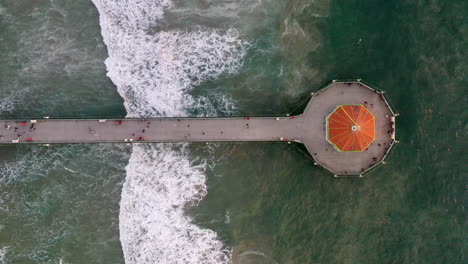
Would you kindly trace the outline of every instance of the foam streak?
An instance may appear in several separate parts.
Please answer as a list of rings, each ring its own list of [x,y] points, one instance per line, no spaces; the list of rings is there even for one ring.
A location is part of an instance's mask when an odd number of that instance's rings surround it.
[[[124,100],[129,117],[162,116],[186,116],[188,108],[199,107],[199,102],[188,94],[191,88],[207,80],[216,78],[224,73],[233,73],[237,71],[246,52],[247,46],[235,29],[226,30],[197,27],[191,30],[156,31],[164,16],[164,10],[173,6],[171,0],[129,0],[115,1],[93,0],[100,14],[100,23],[103,37],[108,49],[109,57],[106,62],[109,77],[113,81]],[[127,168],[127,176],[122,191],[119,221],[120,237],[126,263],[230,263],[230,253],[212,230],[203,229],[192,223],[192,219],[184,213],[187,207],[196,205],[206,194],[206,178],[203,172],[206,165],[192,165],[188,158],[187,145],[135,145]],[[212,108],[205,112],[213,112]]]

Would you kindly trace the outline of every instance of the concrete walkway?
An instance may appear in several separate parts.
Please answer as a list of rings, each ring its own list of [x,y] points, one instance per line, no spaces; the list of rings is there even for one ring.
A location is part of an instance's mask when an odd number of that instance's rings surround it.
[[[393,113],[382,94],[379,92],[359,82],[353,82],[343,83],[339,82],[332,84],[316,93],[308,105],[304,112],[305,123],[307,123],[308,134],[313,136],[306,137],[303,141],[309,151],[314,157],[315,161],[335,174],[340,175],[360,175],[383,161],[386,155],[394,143],[393,139],[395,134],[392,122]],[[365,106],[375,117],[375,140],[365,151],[359,152],[341,152],[336,150],[326,139],[326,130],[325,126],[326,118],[339,105],[344,104],[360,104]]]
[[[278,141],[282,139],[299,139],[303,123],[303,117],[295,118],[284,117],[286,118],[164,118],[142,119],[100,120],[91,119],[77,120],[42,119],[33,121],[29,120],[21,121],[10,121],[0,120],[0,143],[90,143],[115,142],[188,142],[213,141]]]

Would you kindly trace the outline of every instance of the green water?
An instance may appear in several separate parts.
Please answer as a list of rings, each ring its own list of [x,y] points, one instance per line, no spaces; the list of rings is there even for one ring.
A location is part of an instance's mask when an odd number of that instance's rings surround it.
[[[397,136],[400,143],[388,160],[388,164],[369,173],[365,179],[333,179],[323,170],[315,167],[298,152],[287,146],[259,144],[237,144],[229,147],[229,153],[209,176],[210,193],[196,210],[202,223],[215,208],[220,215],[226,207],[232,216],[229,230],[225,232],[237,253],[247,249],[263,252],[269,257],[254,255],[233,258],[241,263],[463,263],[466,250],[465,204],[466,158],[463,151],[466,133],[466,98],[463,91],[467,84],[465,54],[466,25],[463,21],[467,5],[460,1],[420,1],[416,3],[397,1],[331,1],[328,17],[313,17],[314,6],[306,8],[294,16],[306,33],[313,34],[316,26],[323,38],[315,51],[299,53],[295,50],[287,51],[299,58],[286,58],[320,71],[320,75],[312,78],[317,83],[324,83],[332,79],[361,78],[386,91],[397,112],[402,113],[398,119]],[[255,91],[248,93],[245,112],[278,113],[290,106],[283,101],[279,103],[266,94],[266,86],[259,97]],[[318,89],[306,81],[297,84],[299,91]],[[215,230],[224,231],[222,225],[205,224]],[[284,82],[276,85],[284,88],[279,93],[286,98]],[[223,174],[223,178],[216,178],[215,174]]]
[[[299,0],[279,2],[264,1],[270,11],[246,23],[259,25],[239,29],[252,44],[239,73],[208,81],[192,90],[193,96],[212,96],[215,92],[229,95],[236,103],[235,115],[264,115],[283,114],[293,111],[308,95],[333,79],[361,78],[386,92],[399,116],[397,120],[397,138],[400,142],[383,167],[376,168],[363,179],[335,179],[324,170],[316,166],[295,147],[282,144],[191,144],[191,157],[208,159],[208,194],[199,205],[188,212],[198,225],[216,231],[223,242],[233,250],[232,263],[464,263],[466,248],[466,191],[464,146],[467,132],[464,89],[467,85],[465,57],[467,29],[465,19],[467,4],[462,1],[318,1]],[[75,146],[0,148],[0,237],[0,263],[56,263],[61,259],[68,263],[124,263],[119,238],[118,216],[120,193],[131,148],[114,145]],[[125,116],[125,110],[113,84],[105,77],[106,71],[103,61],[107,56],[100,32],[97,11],[88,1],[23,1],[2,0],[0,4],[0,102],[2,117],[54,115],[63,117],[76,116]],[[220,115],[224,114],[222,102],[214,100]],[[203,113],[198,109],[191,109],[192,114]]]

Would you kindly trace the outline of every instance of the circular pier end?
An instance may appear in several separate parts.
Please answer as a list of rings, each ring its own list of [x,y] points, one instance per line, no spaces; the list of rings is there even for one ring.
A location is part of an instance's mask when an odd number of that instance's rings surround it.
[[[335,175],[344,176],[361,176],[366,172],[383,162],[387,154],[395,142],[395,123],[394,114],[383,94],[359,81],[348,82],[335,81],[315,94],[308,104],[305,110],[302,130],[305,131],[302,140],[316,162]],[[365,133],[374,136],[366,142],[362,142],[364,137],[352,136],[360,132],[362,128],[358,121],[368,112],[374,116],[372,131],[368,130]],[[328,117],[341,106],[353,106],[348,110],[337,114],[338,118],[334,118],[333,129],[343,129],[342,133],[329,134],[330,125]],[[354,111],[360,108],[368,111]],[[363,146],[358,148],[348,146]],[[342,136],[347,134],[351,136]]]

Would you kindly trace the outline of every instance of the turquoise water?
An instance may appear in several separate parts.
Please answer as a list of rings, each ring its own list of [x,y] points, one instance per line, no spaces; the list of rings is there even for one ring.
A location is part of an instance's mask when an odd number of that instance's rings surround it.
[[[466,100],[462,91],[467,84],[465,75],[466,3],[459,1],[307,1],[177,1],[164,7],[165,12],[161,20],[148,20],[146,10],[158,17],[159,6],[131,6],[132,16],[118,17],[123,10],[101,1],[57,1],[0,1],[0,113],[2,117],[52,116],[69,117],[144,115],[273,115],[289,113],[298,107],[308,95],[333,79],[361,78],[386,92],[399,116],[397,122],[397,138],[400,142],[386,164],[372,171],[363,179],[335,179],[322,169],[315,166],[295,147],[282,144],[208,144],[139,146],[97,145],[6,147],[0,147],[0,263],[188,263],[325,263],[464,263],[466,249],[464,155],[463,148],[466,135]],[[154,34],[158,39],[145,42],[147,48],[123,37],[114,42],[122,29],[139,41],[142,34]],[[109,26],[108,31],[98,21],[115,13],[122,24]],[[233,37],[226,40],[227,29],[235,30]],[[158,32],[180,32],[175,38]],[[204,78],[200,81],[193,80],[192,72]],[[157,72],[170,77],[161,80]],[[219,40],[219,44],[211,43],[210,38]],[[190,59],[179,58],[179,53]]]

